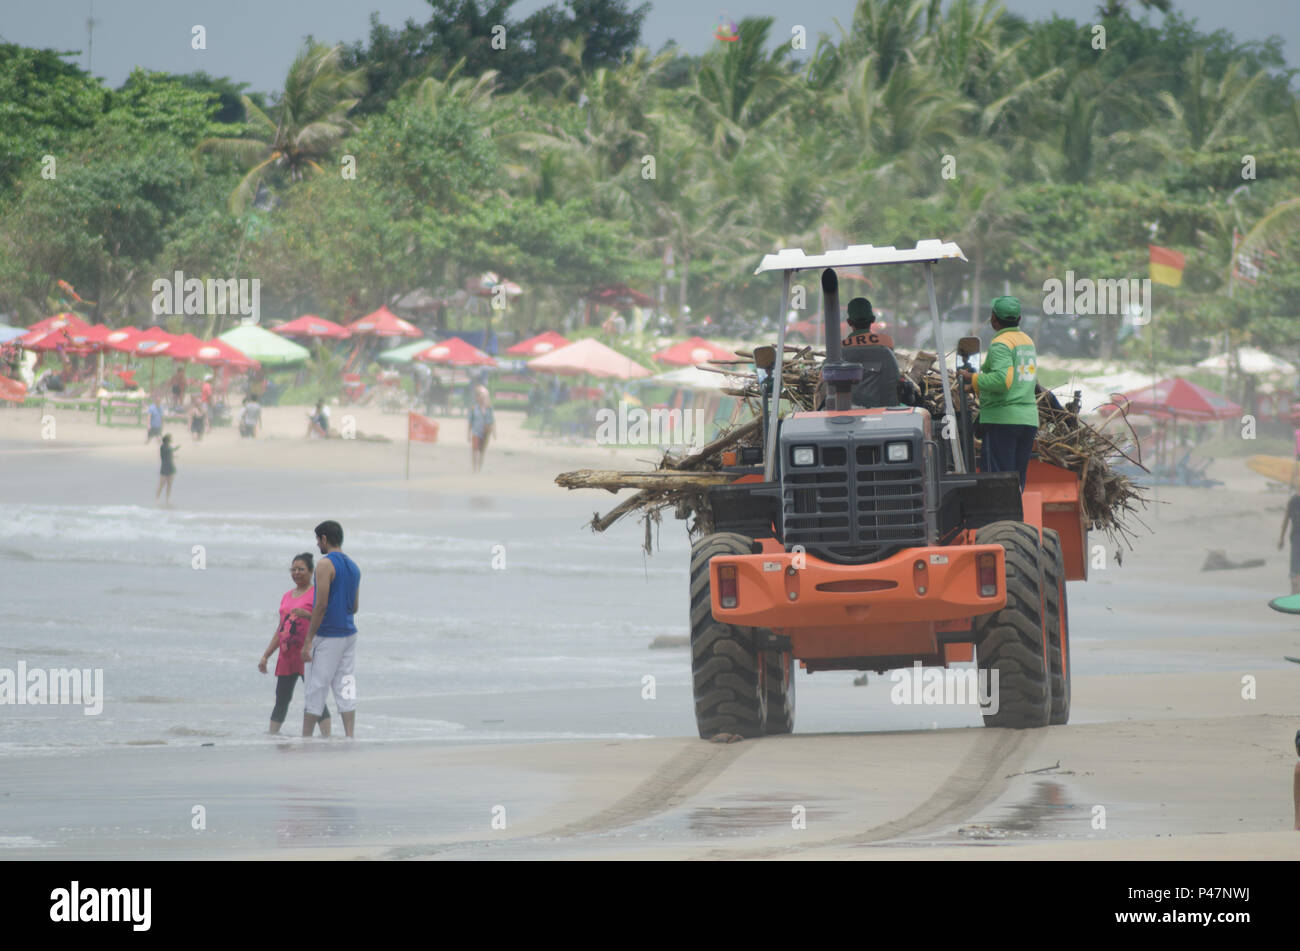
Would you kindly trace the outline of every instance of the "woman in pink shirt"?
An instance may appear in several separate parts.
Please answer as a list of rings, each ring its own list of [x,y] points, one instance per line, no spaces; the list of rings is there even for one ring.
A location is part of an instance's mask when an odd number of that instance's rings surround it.
[[[290,573],[296,587],[283,595],[279,611],[279,625],[258,665],[258,669],[265,674],[269,657],[278,649],[279,655],[276,670],[276,702],[270,718],[269,734],[278,733],[285,718],[297,681],[304,678],[304,662],[301,656],[301,650],[309,626],[314,598],[314,590],[311,585],[314,557],[308,552],[294,557]],[[319,721],[322,736],[330,736],[329,712],[326,707]]]

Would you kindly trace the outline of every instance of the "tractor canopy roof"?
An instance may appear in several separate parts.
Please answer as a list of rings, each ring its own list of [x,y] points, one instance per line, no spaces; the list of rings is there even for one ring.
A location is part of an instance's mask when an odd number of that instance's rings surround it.
[[[966,256],[955,242],[945,242],[938,239],[920,240],[914,249],[900,249],[890,246],[856,245],[815,255],[808,255],[801,249],[786,248],[765,256],[754,274],[775,270],[789,271],[813,268],[831,268],[903,263],[923,263],[955,258],[966,262]]]

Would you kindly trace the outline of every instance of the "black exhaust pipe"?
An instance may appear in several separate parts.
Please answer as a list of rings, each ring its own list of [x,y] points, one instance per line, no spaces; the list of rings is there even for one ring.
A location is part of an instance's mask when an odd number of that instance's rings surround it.
[[[838,276],[832,268],[826,268],[821,275],[824,309],[826,364],[837,364],[841,362],[842,352],[840,334],[841,325],[838,298]]]
[[[838,279],[835,270],[828,268],[823,271],[821,281],[823,294],[826,341],[826,357],[822,370],[823,380],[827,387],[828,408],[835,411],[846,411],[852,407],[852,387],[863,378],[863,366],[857,363],[849,364],[842,363],[842,343],[839,335],[841,330],[838,299]]]

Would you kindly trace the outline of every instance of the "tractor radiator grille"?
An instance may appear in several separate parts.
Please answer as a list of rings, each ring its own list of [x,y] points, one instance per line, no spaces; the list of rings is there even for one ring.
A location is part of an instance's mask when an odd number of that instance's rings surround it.
[[[788,549],[797,544],[816,556],[840,563],[860,563],[880,560],[905,548],[927,544],[923,470],[918,457],[921,446],[913,445],[913,463],[884,463],[880,444],[819,445],[817,465],[796,467],[786,464],[782,472],[784,542]]]

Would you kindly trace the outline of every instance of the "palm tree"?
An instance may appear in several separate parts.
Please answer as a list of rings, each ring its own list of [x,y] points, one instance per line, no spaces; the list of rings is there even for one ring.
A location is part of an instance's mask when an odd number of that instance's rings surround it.
[[[467,62],[463,57],[448,72],[445,78],[440,80],[431,75],[418,80],[412,80],[415,86],[413,95],[415,102],[435,113],[448,102],[457,101],[474,111],[481,111],[489,108],[498,85],[499,71],[489,69],[476,77],[457,77]]]
[[[353,126],[347,117],[365,87],[361,71],[345,72],[340,66],[341,46],[327,47],[309,40],[290,67],[282,94],[268,115],[246,96],[242,97],[250,133],[246,138],[209,138],[200,143],[198,150],[231,156],[251,166],[229,198],[231,213],[241,214],[252,200],[268,171],[278,171],[293,182],[301,181],[305,175],[322,171],[321,161]]]
[[[706,54],[695,78],[695,85],[689,97],[689,104],[701,129],[709,136],[713,149],[732,156],[748,135],[778,114],[789,101],[792,75],[784,63],[791,48],[783,43],[770,53],[764,51],[774,19],[769,17],[743,19],[738,26],[738,39]]]

